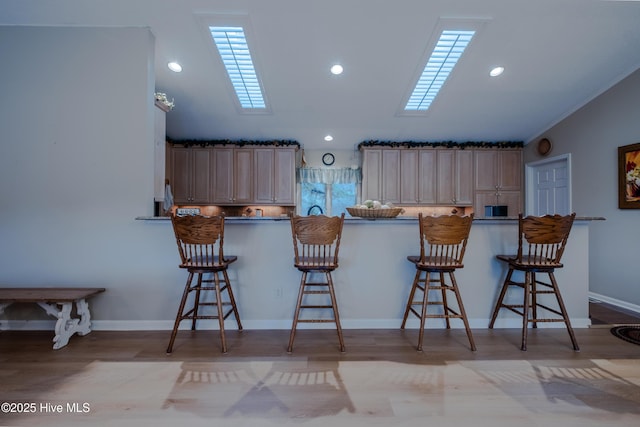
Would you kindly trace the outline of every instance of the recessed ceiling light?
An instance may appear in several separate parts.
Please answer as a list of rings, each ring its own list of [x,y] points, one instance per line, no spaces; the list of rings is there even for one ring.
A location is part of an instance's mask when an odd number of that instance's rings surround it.
[[[333,137],[330,135],[326,135],[324,138],[325,141],[329,142],[333,140]]]
[[[182,71],[182,67],[179,63],[175,62],[169,62],[167,65],[170,70],[178,73]]]
[[[338,75],[342,74],[343,70],[343,68],[341,65],[337,64],[336,64],[332,66],[330,70],[332,74],[337,75]]]
[[[499,66],[492,69],[489,74],[492,77],[496,77],[500,75],[504,72],[504,67]]]

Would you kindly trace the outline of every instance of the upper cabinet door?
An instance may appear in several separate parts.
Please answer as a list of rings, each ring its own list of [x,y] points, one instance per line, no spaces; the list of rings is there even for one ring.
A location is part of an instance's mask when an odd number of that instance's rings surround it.
[[[402,150],[400,153],[400,198],[399,202],[403,204],[413,204],[420,203],[419,190],[419,184],[420,180],[419,176],[420,166],[420,150],[415,150]]]
[[[254,183],[255,191],[255,195],[254,199],[257,204],[272,204],[274,200],[274,182],[275,166],[274,153],[273,149],[267,148],[257,148],[254,152],[254,164],[255,178]]]
[[[285,206],[290,205],[295,205],[295,148],[258,148],[254,150],[254,169],[255,177],[254,181],[255,195],[254,200],[256,204],[272,204]]]
[[[275,198],[274,203],[277,205],[295,205],[295,195],[296,183],[295,168],[296,156],[295,149],[284,148],[286,149],[275,149],[275,171],[274,182]]]
[[[474,197],[473,190],[473,151],[468,149],[437,149],[437,203],[445,205],[464,206],[472,206]]]
[[[391,150],[382,150],[382,181],[381,179],[382,192],[380,201],[384,203],[400,203],[401,196],[400,183],[400,170],[401,166],[400,159],[400,150],[389,149]]]
[[[469,206],[473,205],[474,195],[474,184],[473,180],[474,176],[474,163],[473,150],[469,149],[465,149],[463,150],[456,150],[456,158],[455,162],[456,166],[456,177],[457,179],[455,191],[456,204],[462,206]]]
[[[213,164],[213,180],[214,184],[213,193],[213,203],[218,204],[230,204],[234,202],[234,148],[215,148],[212,150],[214,159]]]
[[[191,180],[191,152],[189,148],[185,147],[173,147],[170,152],[170,184],[172,189],[174,201],[175,204],[187,204],[191,202]]]
[[[193,203],[198,204],[206,204],[210,203],[211,199],[211,150],[204,148],[193,148],[193,174],[192,193]]]
[[[210,173],[211,165],[211,158],[209,149],[187,147],[174,147],[171,151],[171,184],[174,197],[174,203],[183,205],[194,204],[207,204],[211,202],[211,177]]]
[[[506,150],[501,151],[500,160],[500,171],[499,184],[501,190],[506,190],[521,191],[522,187],[522,176],[523,172],[522,155],[522,150]]]
[[[436,151],[433,149],[407,149],[400,152],[400,203],[406,205],[428,205],[436,203],[437,168],[436,165]]]
[[[477,191],[494,191],[498,189],[498,183],[499,179],[498,166],[499,158],[498,160],[499,151],[492,149],[477,149],[475,152],[475,187]]]
[[[475,182],[476,190],[482,191],[499,190],[503,190],[520,191],[522,184],[522,151],[511,149],[475,149],[475,165],[476,177]]]
[[[363,150],[363,162],[362,195],[362,200],[378,200],[382,199],[381,185],[382,171],[382,150],[371,149]]]
[[[242,204],[253,202],[253,186],[254,182],[253,163],[253,149],[247,148],[238,148],[234,150],[234,167],[233,178],[234,184],[233,188],[234,194],[234,202]]]

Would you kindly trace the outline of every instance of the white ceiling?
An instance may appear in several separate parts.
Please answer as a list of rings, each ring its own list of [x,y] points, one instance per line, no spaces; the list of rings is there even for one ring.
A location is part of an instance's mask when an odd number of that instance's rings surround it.
[[[167,115],[167,134],[174,139],[295,139],[308,149],[351,149],[363,140],[422,141],[529,141],[640,67],[640,1],[573,0],[151,0],[0,0],[0,25],[109,26],[149,27],[156,38],[156,89],[175,99],[176,108]],[[425,63],[438,23],[447,19],[481,21],[482,26],[426,115],[419,117],[398,117],[403,101]],[[220,24],[226,19],[247,21],[249,43],[270,107],[270,114],[240,114],[221,62],[207,32],[206,23],[215,18]],[[489,78],[488,71],[497,64],[507,68],[501,77]],[[337,61],[346,69],[340,77],[331,75],[328,68]],[[174,60],[184,65],[182,74],[170,72],[165,65]],[[335,141],[327,143],[322,138],[331,133]]]

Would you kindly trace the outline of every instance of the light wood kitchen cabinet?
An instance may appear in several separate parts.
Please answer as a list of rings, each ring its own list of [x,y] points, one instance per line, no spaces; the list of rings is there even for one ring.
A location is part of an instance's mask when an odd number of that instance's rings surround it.
[[[460,150],[425,148],[400,148],[378,149],[363,149],[363,167],[362,200],[368,199],[409,206],[414,205],[460,205],[471,206],[473,198],[472,152],[468,151],[461,155],[456,155]]]
[[[416,204],[436,204],[436,181],[437,177],[436,156],[436,151],[432,149],[408,149],[400,151],[400,203],[405,205]]]
[[[363,174],[362,200],[378,200],[385,203],[392,203],[396,204],[400,203],[401,197],[401,174],[400,169],[401,161],[400,150],[396,149],[373,149],[369,150],[365,150],[363,156]]]
[[[522,211],[522,176],[523,170],[521,149],[476,149],[474,154],[475,160],[475,193],[474,210],[477,217],[485,217],[485,205],[507,205],[507,215],[515,216]]]
[[[382,199],[381,195],[382,163],[382,150],[370,149],[365,149],[363,153],[362,183],[361,194],[362,201],[367,200],[378,200]]]
[[[247,148],[217,147],[212,150],[213,156],[213,195],[212,200],[213,204],[222,205],[232,205],[253,203],[253,150]]]
[[[467,149],[436,149],[437,177],[436,179],[437,183],[436,204],[441,205],[464,206],[472,206],[474,198],[473,173],[474,168],[473,157],[473,150]]]
[[[255,204],[273,204],[281,206],[295,205],[295,148],[257,148],[253,150],[254,152],[254,188],[255,190],[253,199]]]
[[[210,203],[211,199],[211,150],[206,148],[196,147],[182,147],[174,146],[171,150],[170,160],[171,176],[170,182],[172,189],[175,204],[182,205],[192,204],[197,205],[205,205]]]

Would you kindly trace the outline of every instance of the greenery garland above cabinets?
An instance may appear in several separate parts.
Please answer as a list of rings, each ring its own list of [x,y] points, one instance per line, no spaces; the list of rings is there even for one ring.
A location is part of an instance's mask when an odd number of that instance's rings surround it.
[[[461,149],[468,148],[522,148],[524,145],[523,141],[496,141],[492,142],[488,141],[469,141],[465,142],[445,141],[428,142],[410,141],[387,141],[369,140],[361,142],[358,146],[358,149],[379,147],[402,148],[435,148],[439,147],[448,148],[457,148]]]
[[[205,140],[196,140],[192,139],[184,140],[173,140],[167,137],[167,142],[172,145],[179,145],[188,147],[193,146],[209,147],[216,146],[230,146],[243,147],[247,146],[264,147],[290,147],[300,149],[300,144],[294,140],[231,140],[227,139]]]

